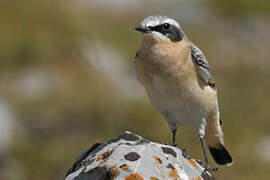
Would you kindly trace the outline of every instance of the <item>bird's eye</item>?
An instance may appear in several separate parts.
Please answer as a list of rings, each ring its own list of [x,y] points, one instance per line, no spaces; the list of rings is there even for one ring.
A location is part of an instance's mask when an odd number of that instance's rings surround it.
[[[168,30],[170,28],[170,24],[166,23],[164,25],[163,23],[163,28],[164,30]]]

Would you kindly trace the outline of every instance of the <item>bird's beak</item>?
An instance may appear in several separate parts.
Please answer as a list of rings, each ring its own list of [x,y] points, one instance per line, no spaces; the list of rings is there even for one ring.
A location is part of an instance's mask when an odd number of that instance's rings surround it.
[[[146,27],[139,25],[140,26],[136,26],[134,29],[137,31],[144,33],[146,33],[152,31],[147,27]]]

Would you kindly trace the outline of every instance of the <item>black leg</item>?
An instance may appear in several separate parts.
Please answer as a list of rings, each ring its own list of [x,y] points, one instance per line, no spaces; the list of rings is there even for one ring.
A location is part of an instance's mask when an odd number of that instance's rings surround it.
[[[172,131],[173,135],[173,141],[172,145],[176,147],[177,145],[175,142],[176,138],[175,140],[176,132],[178,130],[174,130]]]
[[[217,168],[212,168],[209,163],[207,154],[206,149],[205,141],[204,140],[203,136],[199,135],[199,136],[201,143],[203,151],[203,152],[205,159],[205,167],[208,171],[209,170],[217,171]]]

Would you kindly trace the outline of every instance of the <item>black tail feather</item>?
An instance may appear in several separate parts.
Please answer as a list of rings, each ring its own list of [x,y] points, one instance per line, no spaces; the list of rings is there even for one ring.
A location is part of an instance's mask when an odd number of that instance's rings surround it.
[[[218,148],[214,147],[209,147],[210,152],[213,157],[215,161],[218,165],[231,165],[232,163],[233,162],[231,157],[229,153],[222,144],[219,145],[222,145]]]

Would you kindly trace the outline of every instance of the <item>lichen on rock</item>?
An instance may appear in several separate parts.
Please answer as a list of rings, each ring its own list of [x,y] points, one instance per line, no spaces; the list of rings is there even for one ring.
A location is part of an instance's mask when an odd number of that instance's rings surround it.
[[[149,141],[136,134],[127,131],[105,143],[97,143],[79,156],[72,167],[67,174],[65,180],[85,180],[94,179],[101,180],[99,179],[110,180],[144,180],[148,179],[155,180],[169,179],[178,180],[176,179],[191,180],[193,179],[212,180],[216,179],[195,160],[189,156],[183,151],[178,148]]]

